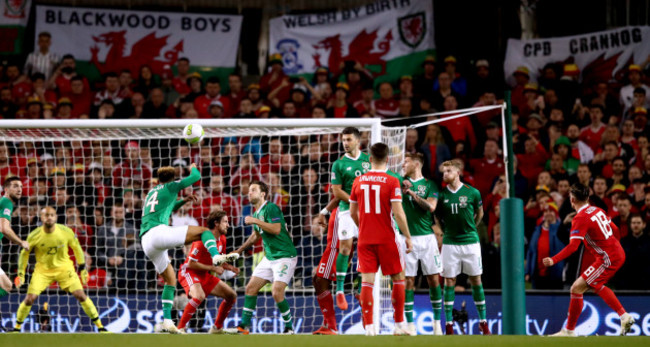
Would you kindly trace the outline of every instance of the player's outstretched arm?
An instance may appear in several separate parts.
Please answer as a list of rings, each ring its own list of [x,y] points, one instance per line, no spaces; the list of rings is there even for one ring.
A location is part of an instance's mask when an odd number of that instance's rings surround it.
[[[258,240],[260,236],[257,232],[253,232],[245,242],[245,243],[236,250],[233,252],[241,255],[245,250],[253,246]]]
[[[27,241],[23,241],[21,238],[17,236],[11,227],[10,221],[5,218],[0,218],[0,231],[4,235],[12,242],[19,245],[25,249],[29,249],[29,244]]]
[[[281,231],[283,225],[279,222],[275,223],[269,223],[265,222],[253,217],[249,216],[247,216],[244,221],[246,225],[252,225],[250,224],[256,225],[264,231],[274,235],[279,235]]]
[[[174,204],[172,208],[172,212],[175,212],[182,207],[182,206],[191,201],[194,202],[198,202],[199,200],[198,196],[194,195],[196,194],[192,194],[187,196],[182,199],[177,200]]]
[[[193,163],[190,167],[191,168],[190,173],[190,175],[184,178],[178,183],[179,185],[179,191],[185,188],[190,186],[200,180],[201,176],[200,171],[197,169],[196,164]]]
[[[551,258],[544,258],[543,261],[544,265],[548,267],[558,263],[562,261],[568,257],[572,254],[579,248],[581,241],[579,238],[572,238],[569,244],[557,254]]]

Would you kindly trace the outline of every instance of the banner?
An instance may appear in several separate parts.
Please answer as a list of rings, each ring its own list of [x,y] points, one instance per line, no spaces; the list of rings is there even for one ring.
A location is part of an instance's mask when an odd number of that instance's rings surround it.
[[[97,9],[73,7],[36,6],[36,35],[43,30],[52,33],[52,44],[51,51],[60,55],[73,54],[78,62],[78,67],[94,70],[94,78],[109,71],[118,72],[128,68],[136,77],[140,66],[146,64],[150,66],[155,74],[159,74],[166,68],[173,66],[180,57],[189,57],[192,67],[203,72],[223,68],[231,70],[235,68],[242,20],[242,16],[230,15],[132,11],[109,9]]]
[[[345,11],[314,14],[286,15],[270,20],[270,53],[281,53],[283,60],[285,73],[292,75],[299,74],[311,74],[319,67],[326,67],[335,75],[342,71],[342,66],[348,61],[357,61],[370,69],[376,77],[382,76],[384,80],[396,80],[402,75],[412,75],[419,69],[426,55],[434,52],[433,10],[431,1],[404,0],[406,1],[380,1]]]
[[[90,292],[89,297],[94,301],[105,327],[111,332],[152,333],[156,323],[162,322],[162,312],[159,295],[118,295],[96,294]],[[83,312],[77,300],[71,295],[44,294],[39,297],[23,327],[24,332],[39,332],[38,311],[43,303],[48,301],[53,331],[62,333],[94,331],[94,326]],[[559,331],[566,322],[569,299],[569,292],[563,295],[527,294],[526,299],[526,331],[528,335],[547,335]],[[575,331],[580,335],[618,335],[620,324],[618,316],[598,296],[589,294],[585,296],[583,311]],[[287,298],[291,306],[296,333],[310,333],[320,327],[322,318],[315,296],[294,296],[288,293]],[[251,328],[251,334],[280,334],[283,329],[283,322],[271,295],[260,295]],[[623,295],[618,297],[622,304],[636,320],[628,335],[650,336],[650,298],[646,295]],[[414,320],[419,334],[432,334],[433,315],[428,294],[416,294],[414,304]],[[353,304],[347,312],[336,311],[339,332],[346,334],[363,334],[360,309],[353,297],[348,295],[348,302]],[[12,330],[15,323],[17,309],[24,295],[13,293],[0,299],[0,326],[8,331]],[[502,334],[501,295],[486,294],[487,322],[493,334]],[[464,326],[465,334],[479,334],[477,314],[471,294],[455,294],[455,308],[459,310],[464,302],[470,319]],[[211,296],[207,300],[205,317],[200,324],[206,331],[213,324],[218,308],[218,300]],[[240,323],[244,298],[242,294],[223,325],[227,328],[234,327]],[[392,310],[383,313],[379,323],[381,334],[391,334],[393,327]],[[455,323],[455,334],[461,334],[460,326]]]
[[[24,31],[28,21],[31,7],[31,0],[0,0],[0,37],[3,37],[0,41],[0,54],[20,54],[22,50]]]
[[[530,72],[531,81],[535,82],[546,64],[555,63],[574,62],[581,71],[581,81],[588,85],[601,81],[608,81],[614,78],[619,80],[624,77],[628,64],[642,64],[650,55],[650,26],[642,27],[626,27],[581,35],[543,39],[525,40],[509,39],[508,42],[504,66],[505,77],[509,84],[514,86],[515,82],[512,75],[518,66],[526,66]]]

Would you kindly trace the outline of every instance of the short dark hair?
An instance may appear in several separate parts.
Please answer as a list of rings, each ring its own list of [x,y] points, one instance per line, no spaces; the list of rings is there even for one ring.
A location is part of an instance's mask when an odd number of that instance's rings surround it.
[[[51,34],[49,32],[45,31],[41,32],[38,35],[39,39],[41,37],[46,37],[51,38]]]
[[[361,135],[360,131],[355,127],[347,127],[342,130],[341,135],[353,135],[358,139],[360,139]]]
[[[187,57],[182,57],[178,59],[178,62],[184,61],[188,63],[189,65],[190,61]]]
[[[157,172],[159,183],[164,184],[170,182],[174,179],[175,175],[175,170],[173,167],[169,166],[165,166],[158,169]]]
[[[206,221],[208,229],[212,229],[216,227],[221,221],[227,215],[225,211],[221,210],[212,210],[209,214]]]
[[[267,184],[259,180],[254,180],[249,183],[249,187],[253,185],[257,185],[260,187],[260,191],[263,193],[265,193],[265,198],[268,197],[269,193],[269,188]]]
[[[17,181],[21,181],[21,179],[17,176],[12,176],[10,177],[5,179],[3,186],[5,189],[10,186],[12,182]]]
[[[372,158],[373,158],[381,162],[385,161],[388,156],[389,150],[388,146],[385,143],[379,142],[374,144],[370,147],[370,151]]]
[[[70,82],[75,81],[79,81],[83,82],[84,80],[83,76],[79,75],[76,75],[70,79]]]
[[[407,153],[405,154],[405,158],[410,158],[411,160],[420,162],[423,166],[424,162],[424,155],[421,153],[417,152],[415,153]]]
[[[117,73],[113,72],[109,72],[104,75],[104,79],[105,81],[109,78],[118,78],[118,77]]]
[[[214,76],[207,78],[206,84],[211,83],[221,84],[220,83],[220,79],[218,77]]]
[[[633,213],[629,215],[628,221],[632,222],[630,221],[634,218],[640,218],[643,222],[645,225],[645,220],[641,214],[637,213]]]
[[[72,59],[75,60],[75,57],[71,54],[66,54],[62,57],[61,61],[68,59]]]
[[[589,109],[598,108],[604,115],[605,113],[605,109],[601,104],[593,103],[589,106]]]
[[[618,196],[618,200],[616,201],[623,201],[627,200],[628,202],[632,203],[632,199],[631,198],[627,193],[623,192],[620,192]]]
[[[576,200],[582,202],[586,202],[590,196],[590,192],[589,187],[586,186],[580,183],[576,183],[572,185],[570,190],[570,194],[573,195]]]
[[[39,72],[35,72],[37,73],[33,73],[30,78],[32,82],[34,82],[39,79],[45,80],[46,79],[44,74]]]
[[[646,91],[645,89],[641,87],[638,87],[633,90],[633,94],[641,94],[646,95]]]

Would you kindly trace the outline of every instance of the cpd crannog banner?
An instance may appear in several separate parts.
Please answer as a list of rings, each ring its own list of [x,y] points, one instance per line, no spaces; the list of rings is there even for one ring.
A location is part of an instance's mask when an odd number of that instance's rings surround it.
[[[597,32],[581,35],[543,39],[525,40],[509,39],[504,64],[505,79],[514,86],[513,72],[520,66],[526,66],[530,72],[531,81],[535,81],[542,71],[545,64],[551,63],[575,61],[581,72],[581,80],[588,85],[596,82],[622,78],[627,66],[631,64],[642,64],[650,54],[650,27],[624,27],[606,31]]]
[[[431,1],[400,0],[380,1],[344,11],[313,14],[285,15],[270,20],[270,52],[282,54],[285,74],[311,74],[319,67],[327,67],[335,75],[339,73],[346,62],[356,61],[372,69],[376,76],[386,75],[393,80],[400,76],[413,74],[427,55],[434,52],[433,10]]]
[[[113,332],[152,333],[156,323],[162,322],[162,312],[159,295],[109,295],[88,293],[96,305],[103,323],[108,330]],[[54,332],[91,332],[94,327],[73,296],[44,294],[39,297],[23,327],[23,332],[34,332],[39,330],[38,311],[44,302],[49,302],[51,324]],[[526,295],[526,331],[528,335],[547,335],[559,331],[566,322],[569,299],[569,292],[564,295]],[[620,327],[619,317],[598,296],[587,294],[584,301],[584,308],[576,328],[578,335],[618,335]],[[291,306],[296,333],[311,333],[322,325],[322,317],[315,296],[294,296],[288,293],[287,298]],[[270,294],[259,296],[255,318],[252,320],[251,333],[278,334],[283,331],[284,323]],[[638,295],[619,296],[620,301],[636,321],[628,335],[650,336],[650,297]],[[433,315],[429,295],[417,294],[414,301],[414,318],[419,334],[432,334]],[[345,334],[364,334],[359,306],[351,295],[346,298],[353,306],[344,313],[337,311],[338,330]],[[15,323],[16,311],[24,295],[13,293],[0,299],[0,326],[9,332]],[[501,295],[486,295],[488,324],[494,334],[502,334]],[[456,294],[455,308],[460,310],[463,302],[467,303],[469,321],[464,324],[463,331],[467,334],[479,334],[477,314],[471,294]],[[218,302],[211,295],[207,300],[205,318],[199,323],[207,330],[212,325],[217,314]],[[227,328],[234,327],[240,323],[244,298],[241,294],[223,326]],[[383,334],[392,334],[393,325],[392,310],[387,310],[380,319],[380,329]],[[456,335],[461,333],[460,325],[455,324]]]
[[[52,51],[60,55],[71,54],[82,64],[81,68],[94,68],[101,74],[111,71],[118,72],[127,68],[137,77],[139,67],[146,64],[150,66],[156,74],[160,74],[164,68],[174,65],[179,57],[189,57],[193,67],[234,69],[241,28],[242,16],[234,15],[131,11],[108,9],[44,6],[38,5],[36,9],[36,36],[39,32],[46,31],[52,34]]]

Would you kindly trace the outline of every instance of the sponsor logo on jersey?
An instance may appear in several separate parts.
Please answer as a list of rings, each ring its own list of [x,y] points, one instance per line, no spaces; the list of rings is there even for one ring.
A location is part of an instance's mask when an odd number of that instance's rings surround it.
[[[425,195],[426,191],[426,186],[421,185],[419,186],[418,187],[418,195],[423,196]]]
[[[467,207],[468,197],[466,196],[460,196],[459,199],[459,205],[462,209],[463,208]]]
[[[370,169],[370,163],[368,162],[363,162],[362,165],[363,169],[367,171],[368,170]]]
[[[6,215],[10,216],[11,214],[11,212],[9,208],[5,208],[3,214]]]
[[[578,230],[573,230],[572,232],[571,230],[571,235],[578,234],[581,232]]]
[[[395,188],[395,194],[396,196],[400,196],[400,197],[402,196],[401,189],[402,188]]]
[[[345,170],[347,171],[351,171],[352,169],[352,167],[349,167]]]

